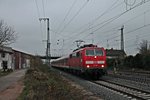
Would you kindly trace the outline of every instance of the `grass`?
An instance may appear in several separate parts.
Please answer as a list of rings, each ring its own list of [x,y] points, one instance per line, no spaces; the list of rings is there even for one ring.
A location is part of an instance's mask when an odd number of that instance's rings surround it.
[[[52,71],[45,65],[40,64],[35,67],[35,66],[27,70],[25,77],[24,82],[25,87],[22,93],[18,99],[19,100],[81,100],[85,99],[85,96],[83,96],[80,89],[76,89],[75,87],[71,86],[71,85],[67,80],[63,79],[61,75],[56,73]]]

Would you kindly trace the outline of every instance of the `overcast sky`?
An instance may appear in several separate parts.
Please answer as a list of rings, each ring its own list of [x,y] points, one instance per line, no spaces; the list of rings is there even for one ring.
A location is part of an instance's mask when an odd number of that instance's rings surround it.
[[[46,34],[46,22],[42,21],[40,23],[39,18],[43,18],[45,17],[50,19],[50,31],[51,51],[52,55],[55,54],[69,54],[72,50],[76,48],[75,40],[82,40],[86,43],[92,43],[96,44],[101,47],[108,48],[120,49],[120,33],[121,33],[119,29],[124,25],[124,31],[125,51],[129,54],[135,54],[138,52],[137,48],[142,40],[150,40],[150,4],[149,0],[0,0],[0,20],[4,20],[7,24],[14,28],[18,35],[18,39],[15,43],[11,45],[12,48],[23,51],[28,53],[44,55],[46,48],[46,42],[43,41],[47,39]],[[141,5],[137,5],[141,3]]]

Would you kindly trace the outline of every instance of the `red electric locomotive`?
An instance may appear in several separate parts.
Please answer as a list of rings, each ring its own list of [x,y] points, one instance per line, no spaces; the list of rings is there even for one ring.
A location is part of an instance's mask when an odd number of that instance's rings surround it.
[[[57,59],[51,63],[52,65],[52,66],[61,68],[66,69],[75,73],[82,74],[82,73],[88,75],[92,76],[94,78],[98,78],[106,73],[106,53],[104,49],[105,48],[96,47],[98,46],[94,45],[90,44],[91,45],[85,45],[73,51],[69,56]]]

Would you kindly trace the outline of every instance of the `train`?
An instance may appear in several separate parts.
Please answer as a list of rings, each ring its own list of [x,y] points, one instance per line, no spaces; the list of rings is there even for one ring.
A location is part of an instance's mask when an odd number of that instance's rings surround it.
[[[99,47],[96,45],[91,44],[88,44],[84,45],[75,50],[70,54],[67,56],[62,57],[54,60],[51,62],[51,64],[53,67],[69,71],[76,74],[81,75],[85,75],[91,77],[95,79],[97,79],[106,74],[107,72],[106,53],[106,52],[104,48],[103,47]]]

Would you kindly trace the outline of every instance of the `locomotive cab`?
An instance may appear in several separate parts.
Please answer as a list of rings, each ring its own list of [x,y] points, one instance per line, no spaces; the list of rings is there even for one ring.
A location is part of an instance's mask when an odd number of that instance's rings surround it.
[[[89,45],[85,45],[73,51],[72,53],[65,57],[60,58],[52,62],[53,66],[57,67],[58,68],[68,70],[70,72],[77,74],[81,74],[85,75],[84,74],[92,76],[92,78],[94,78],[98,79],[98,78],[106,73],[106,53],[104,49],[105,48],[101,48],[91,44]]]
[[[105,48],[93,47],[88,47],[84,49],[83,52],[83,66],[86,73],[92,74],[93,75],[91,76],[98,77],[105,74],[106,72],[106,53],[104,49]]]
[[[84,60],[85,62],[84,63],[85,67],[90,68],[102,68],[106,67],[106,63],[105,60],[106,62],[105,51],[104,52],[103,48],[88,48],[90,49],[85,49]]]

